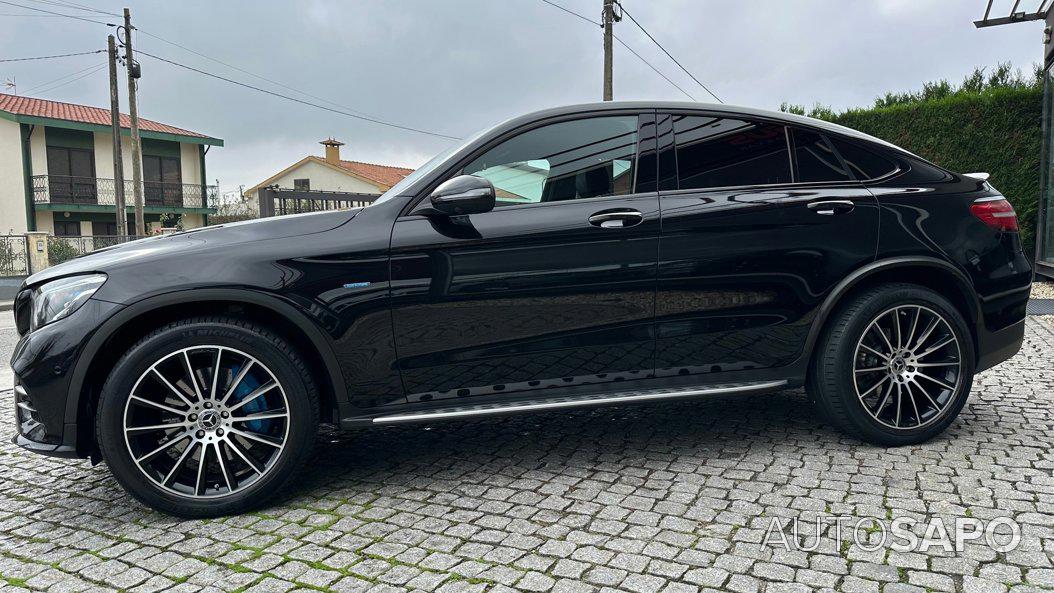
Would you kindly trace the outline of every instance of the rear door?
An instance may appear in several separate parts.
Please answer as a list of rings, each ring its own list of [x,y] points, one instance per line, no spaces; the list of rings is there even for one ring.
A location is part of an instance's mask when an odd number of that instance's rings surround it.
[[[653,320],[657,265],[659,210],[654,181],[654,115],[650,112],[587,117],[548,124],[518,133],[483,152],[450,176],[467,173],[489,179],[498,190],[495,210],[455,220],[408,215],[397,219],[392,235],[392,311],[399,367],[409,403],[505,394],[650,376],[654,360]],[[651,155],[640,160],[640,145],[652,145]]]
[[[692,375],[776,368],[790,364],[801,355],[812,319],[824,298],[837,282],[875,257],[878,235],[878,211],[876,199],[855,179],[822,133],[787,127],[782,123],[719,115],[675,114],[659,116],[660,200],[662,215],[656,318],[657,333],[656,372],[659,376]]]

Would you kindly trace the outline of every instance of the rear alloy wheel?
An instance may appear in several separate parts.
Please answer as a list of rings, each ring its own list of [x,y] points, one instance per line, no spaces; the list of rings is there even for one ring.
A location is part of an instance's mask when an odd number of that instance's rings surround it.
[[[900,430],[924,427],[938,420],[956,393],[962,374],[962,356],[957,337],[948,322],[938,313],[922,305],[893,306],[879,314],[869,325],[857,343],[853,379],[855,393],[869,414],[878,422],[892,429]]]
[[[965,403],[971,387],[974,365],[973,347],[965,321],[957,309],[937,293],[916,285],[895,284],[875,288],[857,296],[833,314],[817,345],[807,386],[810,396],[826,418],[845,431],[873,443],[893,446],[924,442],[942,431],[953,422]]]
[[[241,512],[258,506],[287,485],[307,459],[313,447],[318,423],[318,397],[307,367],[296,351],[267,329],[242,320],[222,317],[179,321],[160,328],[133,346],[114,368],[101,393],[96,424],[101,453],[117,480],[134,496],[155,509],[185,517],[208,517]]]

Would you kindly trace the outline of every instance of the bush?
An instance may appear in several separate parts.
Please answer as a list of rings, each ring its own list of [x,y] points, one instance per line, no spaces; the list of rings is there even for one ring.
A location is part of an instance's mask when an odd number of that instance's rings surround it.
[[[1009,65],[1001,64],[990,74],[979,68],[957,87],[942,81],[926,84],[921,92],[889,93],[876,101],[874,107],[834,113],[818,104],[808,115],[834,122],[889,141],[945,168],[957,172],[987,172],[991,174],[990,182],[1013,204],[1021,222],[1022,239],[1029,257],[1033,255],[1041,177],[1043,91],[1039,76],[1030,79],[1012,71]],[[801,106],[784,104],[781,110],[802,113],[806,110]]]
[[[49,264],[53,266],[69,260],[81,255],[80,251],[72,241],[54,237],[48,237],[48,254]]]

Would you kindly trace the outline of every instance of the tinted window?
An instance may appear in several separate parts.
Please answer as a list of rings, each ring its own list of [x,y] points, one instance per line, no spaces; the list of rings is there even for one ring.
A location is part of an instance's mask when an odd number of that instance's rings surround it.
[[[830,140],[834,147],[841,155],[852,173],[859,179],[874,179],[891,173],[897,169],[897,165],[892,161],[870,150],[853,143],[831,136]]]
[[[490,179],[497,191],[497,206],[570,200],[632,193],[637,145],[637,116],[628,116],[591,118],[548,125],[523,133],[489,150],[464,168],[463,173]]]
[[[797,181],[802,182],[812,182],[845,181],[851,178],[838,157],[833,151],[822,135],[811,131],[797,129],[793,131],[795,156],[798,174]]]
[[[681,189],[787,183],[791,182],[790,162],[784,126],[723,118],[674,116],[674,127],[679,183]]]

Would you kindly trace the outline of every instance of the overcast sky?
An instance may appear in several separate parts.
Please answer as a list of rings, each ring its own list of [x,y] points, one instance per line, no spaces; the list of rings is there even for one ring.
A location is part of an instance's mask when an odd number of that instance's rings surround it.
[[[140,34],[135,44],[144,51],[231,78],[318,102],[145,35],[152,33],[229,64],[370,116],[460,137],[514,115],[548,106],[597,100],[601,98],[602,30],[537,0],[367,0],[275,2],[263,1],[67,1],[117,13],[128,5]],[[888,90],[910,90],[938,77],[958,81],[974,67],[1009,61],[1027,71],[1042,58],[1042,24],[1037,22],[978,30],[971,23],[983,13],[984,0],[622,0],[626,8],[697,77],[727,103],[775,109],[784,101],[809,105],[818,101],[839,108],[866,105]],[[360,121],[238,87],[144,57],[140,91],[140,115],[225,139],[225,146],[211,149],[207,162],[209,180],[218,179],[222,190],[251,186],[306,155],[323,153],[317,142],[330,135],[345,142],[342,158],[413,167],[447,146],[449,141]],[[2,3],[0,7],[0,59],[102,49],[110,27],[59,17],[32,17],[35,11]],[[107,70],[41,85],[105,62],[99,54],[55,60],[0,64],[0,80],[15,79],[19,94],[108,107]],[[687,99],[683,94],[616,43],[614,86],[615,99]],[[699,101],[713,100],[626,19],[615,25],[615,34]],[[113,22],[117,19],[37,0],[9,0],[16,4]],[[598,21],[602,0],[553,0]],[[122,111],[128,108],[122,87]]]

